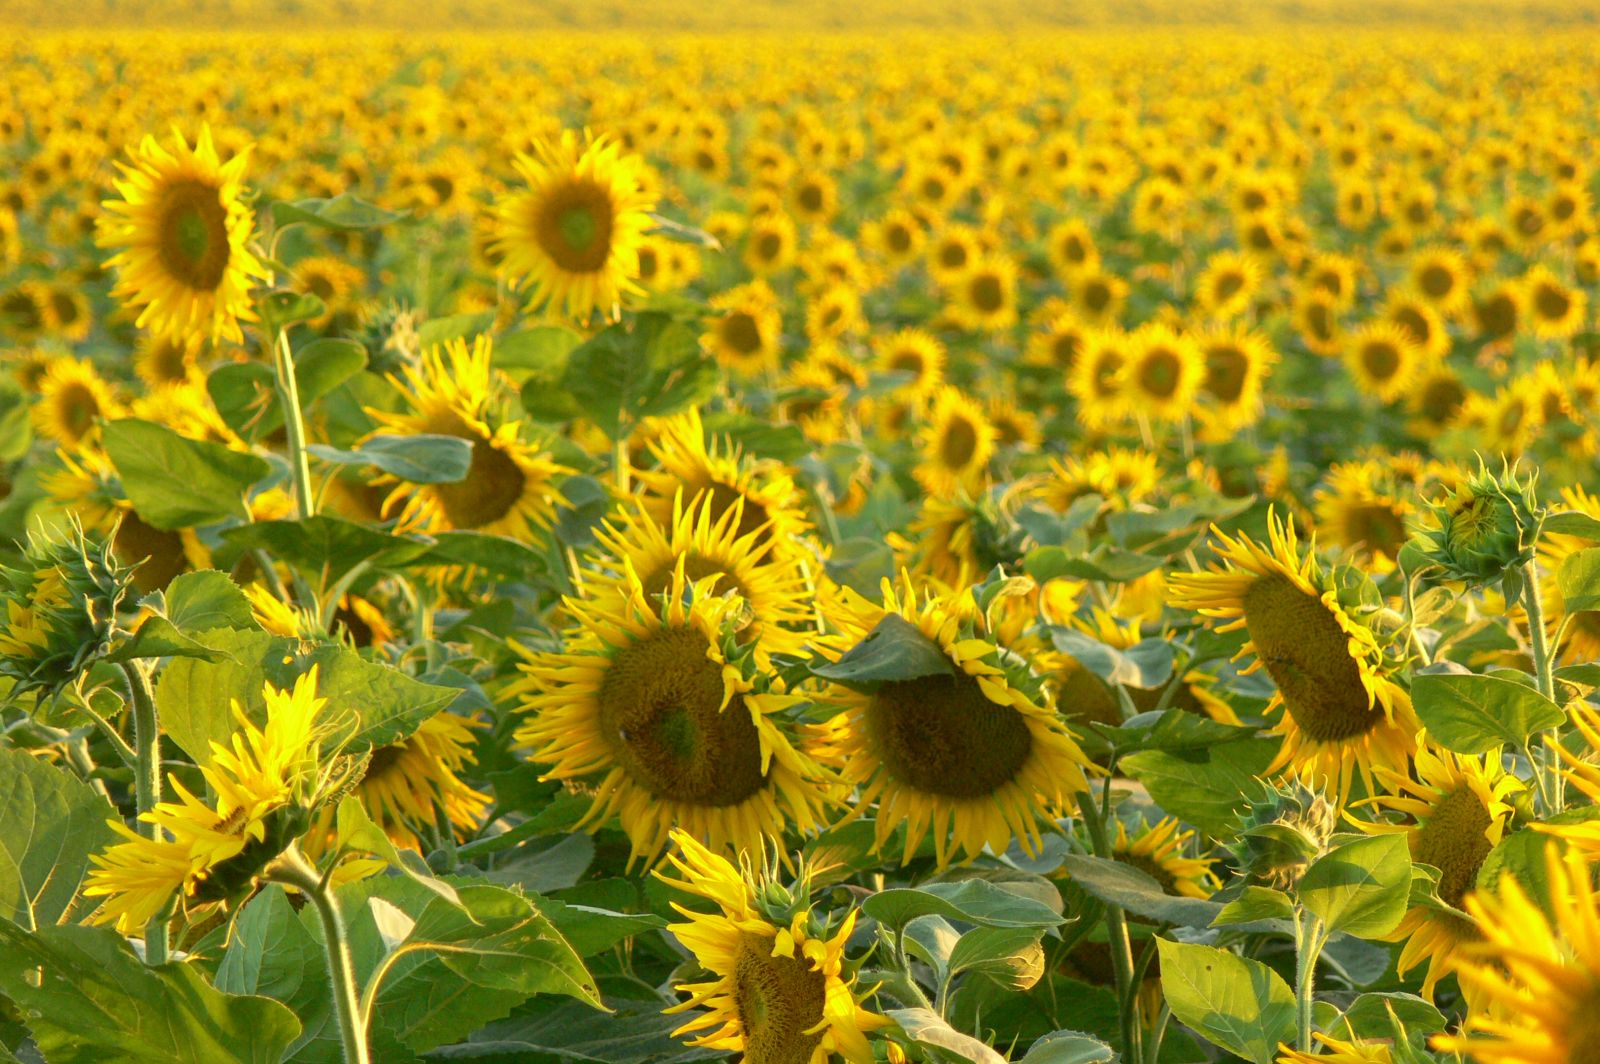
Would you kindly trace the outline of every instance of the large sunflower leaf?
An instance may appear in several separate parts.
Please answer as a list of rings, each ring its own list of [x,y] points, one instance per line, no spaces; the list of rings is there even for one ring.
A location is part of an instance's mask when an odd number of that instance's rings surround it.
[[[1297,1022],[1294,995],[1282,978],[1265,965],[1211,946],[1184,944],[1162,939],[1158,940],[1162,990],[1173,1013],[1180,1021],[1219,1047],[1256,1064],[1273,1064],[1279,1044],[1292,1040]]]
[[[891,613],[885,615],[861,642],[834,662],[811,668],[814,675],[855,690],[871,692],[883,683],[913,680],[930,676],[954,676],[955,667],[939,645],[898,614]]]
[[[213,443],[188,439],[162,425],[131,418],[111,422],[104,427],[104,446],[115,467],[125,492],[142,520],[161,530],[181,529],[234,517],[247,520],[246,491],[271,472],[271,466],[262,458]]]
[[[90,864],[89,857],[117,838],[106,824],[116,813],[107,801],[78,778],[24,751],[0,749],[0,918],[30,929],[55,923],[71,913]]]
[[[1416,713],[1428,730],[1429,737],[1448,749],[1462,754],[1482,754],[1505,743],[1518,748],[1533,734],[1558,726],[1567,719],[1561,708],[1538,691],[1513,681],[1486,675],[1446,673],[1419,673],[1412,678],[1412,698]]]

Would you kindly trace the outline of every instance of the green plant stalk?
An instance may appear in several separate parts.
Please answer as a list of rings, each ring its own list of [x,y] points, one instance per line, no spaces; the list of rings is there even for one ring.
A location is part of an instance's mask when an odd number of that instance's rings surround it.
[[[289,451],[289,458],[298,512],[301,518],[314,517],[316,510],[315,496],[312,488],[306,444],[306,433],[299,399],[296,372],[285,330],[278,329],[273,344],[273,360],[278,394],[282,408]]]
[[[1295,993],[1297,1020],[1297,1050],[1309,1054],[1313,1048],[1312,1042],[1315,968],[1326,940],[1320,918],[1298,909],[1295,916],[1296,969]]]
[[[1142,1032],[1136,1016],[1137,993],[1131,944],[1125,913],[1120,906],[1104,904],[1111,957],[1117,986],[1120,1024],[1124,1059],[1136,1061],[1143,1059],[1140,1044]],[[1112,856],[1105,823],[1108,816],[1102,814],[1093,801],[1087,801],[1086,796],[1078,802],[1089,831],[1094,855],[1110,860]],[[1108,777],[1101,785],[1109,790],[1110,781]]]
[[[370,1064],[366,1027],[356,982],[352,957],[337,900],[297,847],[292,846],[268,866],[263,875],[267,880],[295,887],[309,899],[316,910],[323,928],[325,952],[332,987],[334,1008],[339,1028],[344,1064]]]
[[[135,768],[136,831],[148,838],[159,841],[160,829],[156,824],[148,822],[145,817],[161,799],[162,791],[159,730],[153,694],[145,667],[138,660],[121,664],[130,689],[134,736]],[[169,951],[168,926],[169,915],[156,915],[147,925],[145,931],[145,951],[147,963],[154,965],[166,963]]]
[[[1546,635],[1537,569],[1535,563],[1529,562],[1522,568],[1523,586],[1523,602],[1538,691],[1547,698],[1556,701],[1553,673],[1554,654]],[[1559,812],[1563,806],[1562,781],[1551,746],[1542,740],[1537,749],[1528,755],[1537,779],[1539,794],[1544,803],[1546,815]]]
[[[630,462],[628,448],[629,439],[627,434],[619,434],[612,444],[612,469],[616,490],[619,498],[626,497],[630,490]]]

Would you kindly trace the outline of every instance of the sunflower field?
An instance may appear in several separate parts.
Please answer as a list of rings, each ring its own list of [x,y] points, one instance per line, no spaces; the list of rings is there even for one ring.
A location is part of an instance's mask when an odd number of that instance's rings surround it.
[[[0,813],[0,1064],[677,1064],[731,1059],[757,1064],[1600,1064],[1600,13],[1567,0],[1048,3],[404,0],[11,0],[0,21]]]

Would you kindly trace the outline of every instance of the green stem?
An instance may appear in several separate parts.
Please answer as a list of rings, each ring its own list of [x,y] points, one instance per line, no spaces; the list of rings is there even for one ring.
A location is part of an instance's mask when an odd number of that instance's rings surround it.
[[[1304,1053],[1312,1052],[1312,1042],[1315,968],[1324,942],[1320,917],[1298,910],[1295,917],[1296,967],[1297,1049]]]
[[[1106,903],[1105,913],[1109,947],[1117,986],[1124,1059],[1135,1061],[1143,1059],[1140,1044],[1142,1031],[1136,1015],[1138,987],[1135,978],[1131,942],[1125,914],[1121,907]],[[1095,855],[1108,860],[1113,858],[1106,828],[1108,818],[1085,794],[1079,803]],[[1102,782],[1102,787],[1109,791],[1110,778]]]
[[[1546,635],[1536,564],[1529,562],[1523,568],[1523,601],[1538,690],[1547,698],[1556,701],[1553,673],[1554,653]],[[1564,804],[1563,781],[1554,751],[1549,743],[1541,739],[1538,749],[1529,756],[1539,783],[1539,792],[1545,804],[1544,814],[1558,813]]]
[[[299,398],[295,366],[285,331],[280,329],[277,333],[273,344],[276,382],[283,413],[296,500],[300,518],[313,517],[317,509],[312,488],[306,445],[306,434]]]
[[[612,452],[612,469],[616,490],[619,498],[625,498],[630,490],[630,464],[627,435],[620,435],[613,441]]]
[[[162,790],[159,728],[149,674],[141,661],[123,662],[121,666],[128,681],[133,720],[135,761],[135,795],[137,811],[136,830],[147,838],[157,841],[161,838],[160,828],[144,818],[162,798]],[[145,932],[145,951],[147,963],[154,965],[163,964],[168,960],[168,934],[167,917],[156,915],[147,925]]]
[[[323,884],[318,874],[296,848],[290,847],[265,870],[264,879],[295,887],[307,897],[316,909],[323,928],[325,949],[345,1064],[370,1064],[366,1033],[350,949],[336,897]]]

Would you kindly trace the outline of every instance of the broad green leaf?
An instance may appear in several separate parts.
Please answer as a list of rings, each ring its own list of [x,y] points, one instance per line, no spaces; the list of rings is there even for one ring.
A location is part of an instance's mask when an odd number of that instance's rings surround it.
[[[303,1029],[290,1048],[290,1060],[314,1035],[333,1025],[332,994],[323,947],[306,929],[281,886],[268,884],[236,916],[216,972],[215,987],[224,993],[270,997],[288,1006],[300,1020]]]
[[[19,385],[11,380],[0,383],[0,461],[11,462],[21,458],[28,452],[33,440],[30,401]]]
[[[1368,939],[1380,938],[1397,927],[1409,904],[1412,865],[1406,835],[1390,834],[1365,838],[1339,846],[1311,863],[1299,885],[1299,898],[1304,907],[1321,918],[1330,930]]]
[[[470,531],[448,531],[435,534],[427,550],[406,560],[406,567],[472,566],[505,578],[537,582],[548,570],[544,556],[528,544],[506,536]]]
[[[74,909],[80,887],[90,867],[90,855],[103,850],[118,838],[107,823],[118,814],[104,798],[71,773],[24,751],[0,748],[0,917],[30,930],[61,921]]]
[[[307,321],[322,316],[326,311],[326,305],[321,298],[311,293],[304,293],[286,289],[280,289],[258,294],[255,298],[256,309],[260,316],[262,326],[269,335],[274,335],[296,323]]]
[[[1348,1029],[1351,1039],[1386,1040],[1392,1036],[1391,1012],[1414,1037],[1425,1037],[1445,1029],[1447,1022],[1440,1010],[1430,1002],[1416,995],[1401,993],[1366,993],[1357,998],[1344,1013],[1342,1021]]]
[[[434,876],[423,858],[414,850],[397,848],[385,832],[373,822],[360,798],[348,794],[340,800],[336,812],[336,847],[340,850],[353,850],[371,854],[418,883],[447,902],[458,907],[462,904],[457,892],[450,884]]]
[[[1600,520],[1580,511],[1561,511],[1549,514],[1545,517],[1542,527],[1542,532],[1573,536],[1600,543]]]
[[[493,310],[434,318],[423,322],[418,331],[418,347],[424,352],[452,340],[464,340],[482,333],[493,327],[495,316]]]
[[[703,401],[714,392],[721,377],[716,361],[701,350],[695,331],[661,313],[642,313],[631,326],[619,322],[571,351],[562,383],[586,414],[614,440],[645,417],[670,415]]]
[[[103,441],[129,499],[143,520],[161,530],[185,528],[234,517],[247,520],[246,491],[272,471],[264,459],[213,443],[190,440],[161,425],[136,419],[122,419],[105,425]]]
[[[852,689],[871,692],[883,683],[907,681],[932,676],[954,676],[956,670],[943,650],[916,627],[897,614],[888,613],[861,642],[834,662],[811,669],[814,675]]]
[[[191,634],[223,628],[246,629],[258,628],[249,600],[228,575],[214,569],[179,574],[160,595],[160,610],[178,629]]]
[[[1283,891],[1260,886],[1246,886],[1239,897],[1225,904],[1220,912],[1212,922],[1212,926],[1228,926],[1253,923],[1269,920],[1292,920],[1294,913],[1293,900]]]
[[[863,902],[863,911],[886,927],[899,928],[918,916],[932,914],[985,926],[1042,928],[1057,927],[1065,921],[1058,911],[1041,901],[982,879],[973,878],[953,883],[931,883],[919,888],[892,888],[876,892]]]
[[[637,935],[666,926],[666,919],[651,913],[623,913],[547,898],[538,898],[535,903],[540,911],[571,945],[580,956],[590,957]]]
[[[1265,965],[1210,946],[1185,944],[1159,939],[1158,944],[1163,994],[1175,1017],[1219,1047],[1256,1064],[1271,1064],[1276,1060],[1278,1044],[1293,1040],[1296,1027],[1295,995],[1281,977]]]
[[[185,659],[172,661],[162,672],[156,692],[158,710],[166,732],[187,753],[200,764],[210,764],[212,742],[225,743],[237,727],[231,706],[236,700],[257,723],[264,719],[263,685],[268,682],[285,690],[315,664],[319,670],[317,695],[326,699],[325,719],[338,726],[325,742],[327,748],[341,746],[353,752],[385,745],[412,732],[423,721],[455,700],[458,691],[420,682],[391,667],[365,660],[345,647],[330,643],[307,646],[298,641],[261,632],[223,630],[205,634],[207,644],[230,654],[229,661],[213,662]]]
[[[370,466],[409,482],[423,484],[452,483],[464,479],[470,469],[475,444],[469,440],[450,435],[420,434],[407,436],[395,435],[377,435],[366,440],[355,449],[347,450],[313,444],[306,449],[315,457],[334,465]]]
[[[223,534],[224,541],[239,548],[265,550],[275,559],[293,566],[319,586],[330,587],[359,563],[365,562],[377,569],[396,567],[429,551],[433,546],[431,540],[390,535],[363,524],[319,513],[309,519],[260,521],[226,530]]]
[[[663,1014],[663,1010],[677,1001],[658,998],[615,1001],[616,1014],[608,1015],[572,999],[539,999],[477,1032],[470,1042],[438,1048],[429,1054],[430,1061],[470,1061],[474,1064],[678,1064],[727,1057],[724,1051],[689,1046],[671,1033],[687,1021],[681,1014]]]
[[[348,231],[379,227],[407,218],[405,214],[384,209],[363,201],[348,191],[332,198],[310,198],[292,202],[272,202],[270,209],[274,225],[280,228],[295,224],[339,231]]]
[[[1600,548],[1590,548],[1573,553],[1563,560],[1557,573],[1557,583],[1563,599],[1565,611],[1571,613],[1600,609]]]
[[[745,454],[788,462],[794,462],[811,454],[813,447],[799,427],[793,424],[778,424],[769,419],[731,411],[725,411],[704,416],[704,428],[709,437],[724,437],[736,443]]]
[[[893,548],[881,538],[851,537],[837,544],[825,564],[828,575],[836,582],[867,596],[878,596],[882,580],[894,577],[896,560]]]
[[[936,1013],[924,1008],[887,1010],[886,1014],[897,1023],[908,1038],[924,1046],[931,1047],[975,1064],[1005,1064],[1005,1057],[984,1042],[957,1031]]]
[[[1107,544],[1100,544],[1086,554],[1075,555],[1060,547],[1042,547],[1028,553],[1022,562],[1026,573],[1041,583],[1061,577],[1116,583],[1134,580],[1160,567],[1165,562],[1163,558],[1120,549]]]
[[[220,416],[229,428],[250,440],[257,440],[283,426],[282,414],[277,395],[273,369],[260,362],[230,363],[219,365],[209,373],[206,380],[207,391]]]
[[[112,648],[105,656],[105,660],[111,662],[126,662],[143,658],[188,657],[217,662],[228,660],[230,656],[226,651],[186,634],[165,617],[158,614],[151,614],[143,619],[131,636]]]
[[[1272,739],[1252,737],[1200,747],[1146,750],[1126,756],[1120,762],[1123,771],[1146,787],[1157,806],[1216,838],[1226,837],[1236,826],[1237,812],[1242,808],[1256,778],[1264,772],[1276,754],[1279,744]]]
[[[1109,1045],[1097,1038],[1081,1032],[1063,1030],[1044,1035],[1036,1041],[1022,1058],[1021,1064],[1108,1064],[1116,1059],[1116,1053]]]
[[[1457,753],[1480,754],[1505,744],[1520,747],[1530,735],[1558,726],[1567,719],[1561,708],[1536,690],[1497,676],[1437,673],[1414,675],[1412,685],[1413,706],[1432,740]]]
[[[1044,933],[1043,928],[1012,928],[978,927],[961,935],[950,952],[947,964],[950,972],[955,975],[968,971],[979,971],[1008,984],[1024,989],[1035,984],[1042,974],[1044,960],[1039,941]]]
[[[1153,920],[1188,927],[1209,927],[1223,909],[1219,903],[1166,894],[1156,880],[1144,872],[1125,863],[1088,855],[1071,854],[1063,857],[1062,868],[1080,888],[1100,900]]]
[[[500,337],[495,342],[492,354],[494,366],[509,376],[520,385],[528,381],[537,379],[549,385],[557,385],[564,371],[567,357],[582,341],[582,336],[570,329],[554,325],[541,325]]]
[[[196,963],[172,963],[156,968],[146,967],[122,938],[109,928],[78,926],[45,927],[33,933],[0,920],[0,991],[21,1009],[43,1055],[52,1064],[277,1064],[301,1028],[291,1009],[267,997],[227,995],[209,986]]]

